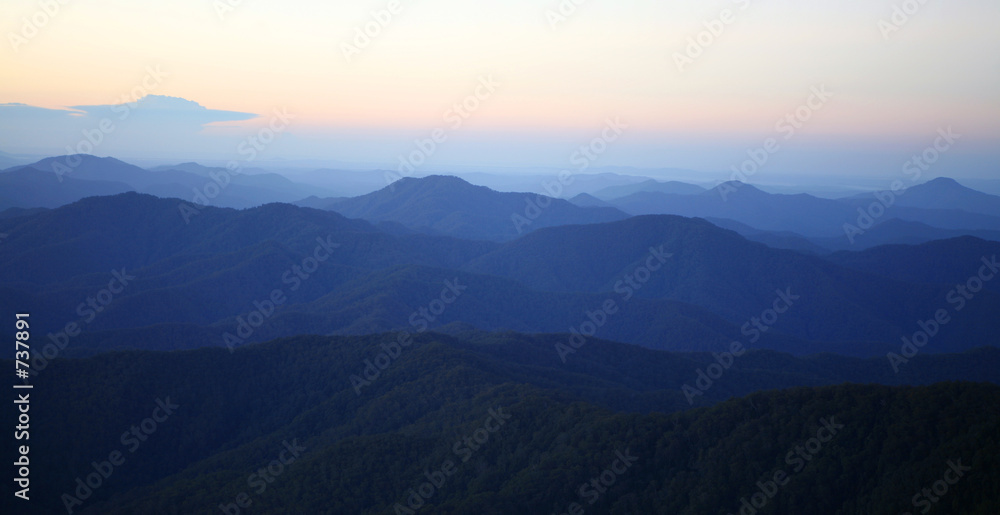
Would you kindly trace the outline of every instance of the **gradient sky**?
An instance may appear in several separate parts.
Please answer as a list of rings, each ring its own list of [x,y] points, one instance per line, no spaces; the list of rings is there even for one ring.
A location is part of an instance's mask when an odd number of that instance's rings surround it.
[[[394,163],[436,128],[448,129],[448,138],[423,165],[569,166],[573,150],[600,134],[607,118],[618,118],[630,126],[595,164],[720,171],[744,160],[746,151],[777,135],[775,122],[805,103],[813,86],[823,85],[835,95],[781,147],[768,166],[773,172],[895,174],[909,156],[934,142],[936,129],[951,126],[964,137],[940,164],[942,175],[989,177],[1000,171],[1000,6],[996,0],[930,0],[885,40],[878,23],[889,20],[899,0],[735,1],[586,0],[562,22],[552,26],[546,13],[572,1],[486,0],[400,0],[401,9],[371,42],[348,62],[342,50],[388,1],[224,0],[67,0],[34,36],[15,44],[12,35],[23,33],[25,20],[42,19],[38,0],[3,0],[0,26],[7,42],[0,49],[0,105],[0,117],[0,152],[60,155],[81,140],[80,130],[97,127],[108,106],[122,103],[157,68],[169,75],[148,92],[191,101],[160,102],[160,108],[120,121],[93,154],[166,160],[235,159],[239,142],[269,122],[276,108],[296,116],[286,131],[260,154],[259,160],[308,158],[360,163]],[[682,72],[673,57],[727,8],[735,20]],[[491,76],[499,86],[457,130],[444,120],[449,107],[473,93],[481,78]],[[220,14],[227,1],[238,5]]]

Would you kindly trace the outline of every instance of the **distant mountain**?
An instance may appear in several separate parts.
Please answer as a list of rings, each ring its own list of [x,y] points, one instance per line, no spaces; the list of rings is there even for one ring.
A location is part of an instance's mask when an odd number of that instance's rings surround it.
[[[175,170],[191,173],[205,177],[208,177],[213,170],[212,168],[204,166],[196,162],[187,162],[174,165],[166,165],[149,168],[148,170],[152,172],[161,172]]]
[[[185,170],[175,169],[168,169],[152,172],[158,178],[163,181],[159,184],[145,188],[141,191],[166,198],[192,198],[192,188],[204,191],[208,183],[215,182],[213,178],[217,178],[226,185],[219,197],[212,199],[212,203],[220,207],[233,207],[240,208],[251,207],[274,202],[289,202],[300,199],[309,194],[323,194],[327,191],[315,187],[296,183],[279,174],[267,173],[246,174],[241,171],[233,175],[224,168],[213,168],[188,165]],[[189,174],[197,173],[201,179],[192,182]]]
[[[805,254],[820,255],[829,253],[833,250],[815,243],[815,239],[809,239],[798,234],[786,231],[779,232],[775,231],[763,231],[733,220],[714,218],[709,218],[708,221],[722,228],[734,231],[749,240],[759,242],[776,249],[783,249],[794,250]]]
[[[0,259],[9,266],[0,269],[0,283],[9,287],[0,299],[0,309],[31,309],[57,314],[38,330],[57,332],[69,321],[83,316],[74,311],[81,300],[107,286],[110,270],[136,277],[124,292],[114,297],[87,326],[87,334],[76,337],[68,355],[118,348],[170,349],[222,345],[224,332],[235,333],[256,300],[267,299],[270,292],[281,288],[289,298],[288,305],[278,307],[265,325],[243,340],[258,341],[305,332],[359,334],[414,327],[413,312],[441,295],[444,282],[456,280],[469,292],[440,316],[427,316],[430,328],[459,321],[487,329],[511,329],[529,332],[565,332],[580,321],[581,314],[606,300],[606,293],[540,292],[508,279],[456,270],[463,264],[496,248],[497,244],[418,235],[389,235],[363,221],[346,219],[339,214],[276,204],[243,212],[209,208],[186,225],[177,211],[178,202],[129,193],[117,197],[92,198],[26,219],[0,220],[0,232],[10,233],[9,244],[0,245]],[[681,350],[721,350],[740,335],[739,328],[702,308],[667,300],[633,300],[629,310],[602,327],[602,336],[658,348]],[[314,253],[318,238],[340,245],[306,280],[289,272]],[[769,347],[796,353],[811,347],[785,336],[764,337]]]
[[[670,216],[643,216],[613,223],[549,228],[536,231],[470,262],[464,269],[474,272],[512,278],[537,290],[563,292],[615,292],[617,283],[648,264],[652,247],[672,255],[660,270],[646,274],[640,288],[618,284],[620,291],[632,290],[637,298],[676,300],[705,308],[739,325],[769,308],[777,300],[776,291],[789,291],[802,297],[796,306],[780,316],[773,327],[780,332],[799,338],[828,341],[873,340],[892,342],[915,330],[917,321],[950,304],[945,300],[952,286],[917,286],[835,266],[822,258],[766,247],[704,221]],[[941,346],[962,345],[962,341],[977,341],[980,346],[991,340],[988,332],[953,323],[934,342]],[[985,324],[990,309],[1000,309],[1000,296],[982,292],[976,302],[964,308],[963,319]],[[966,257],[979,260],[980,254]]]
[[[705,188],[695,185],[676,181],[662,182],[654,180],[648,180],[635,184],[613,186],[602,189],[592,194],[596,197],[603,200],[612,200],[628,196],[636,193],[645,192],[653,192],[682,195],[693,195],[706,192]]]
[[[310,196],[292,203],[295,205],[308,208],[326,210],[332,210],[334,205],[347,199],[349,197],[334,197],[336,198],[326,197]]]
[[[711,190],[692,195],[684,195],[644,191],[613,200],[612,204],[626,212],[637,215],[648,214],[669,214],[692,217],[731,219],[758,229],[768,231],[788,231],[808,236],[830,236],[842,231],[842,224],[851,220],[852,209],[834,200],[822,199],[805,194],[795,195],[774,195],[766,193],[748,184],[733,182],[723,184]]]
[[[199,276],[219,278],[223,266],[220,260],[256,259],[275,248],[296,254],[314,251],[316,238],[330,235],[352,251],[335,253],[329,260],[350,268],[380,268],[404,264],[449,267],[457,267],[497,244],[443,238],[389,236],[363,220],[350,220],[334,212],[306,209],[284,204],[273,204],[242,211],[229,209],[207,208],[187,224],[179,212],[179,199],[160,199],[146,194],[126,193],[109,197],[93,197],[30,217],[0,221],[0,232],[11,233],[9,241],[17,244],[0,247],[0,258],[11,266],[0,268],[0,284],[27,283],[43,286],[57,284],[76,276],[87,277],[123,267],[130,269],[153,267],[156,274],[182,273],[180,277],[163,279],[163,286],[177,287]],[[278,272],[281,265],[269,261],[268,266],[275,266]],[[203,268],[191,267],[200,261]]]
[[[586,193],[582,193],[575,196],[568,201],[580,207],[605,207],[603,208],[614,207],[610,204],[591,195]]]
[[[79,304],[104,289],[117,274],[134,276],[127,289],[106,300],[65,354],[120,348],[168,349],[224,345],[224,333],[244,333],[238,344],[309,332],[324,334],[357,334],[464,323],[483,329],[563,334],[591,330],[599,337],[668,350],[723,350],[732,340],[797,354],[825,352],[867,356],[898,349],[901,335],[912,334],[916,323],[946,305],[951,285],[903,283],[790,251],[775,250],[703,221],[669,216],[646,216],[608,223],[544,228],[505,244],[409,233],[391,221],[376,225],[329,212],[276,203],[241,211],[208,207],[187,224],[179,212],[180,201],[130,193],[109,197],[96,197],[26,217],[0,219],[0,232],[9,235],[0,247],[0,311],[26,309],[52,314],[38,323],[36,330],[54,334],[97,308]],[[1000,332],[1000,320],[990,314],[1000,309],[1000,295],[983,291],[961,312],[965,323],[946,326],[926,352],[955,351],[992,343],[989,335]],[[462,299],[439,309],[446,281],[464,285]],[[267,322],[249,330],[247,316],[268,312]],[[276,289],[288,300],[270,307],[265,303]],[[421,308],[435,310],[419,316]]]
[[[759,230],[774,232],[792,232],[811,238],[847,238],[844,226],[848,224],[859,225],[859,209],[867,210],[877,201],[874,196],[835,200],[818,198],[807,194],[787,195],[766,193],[751,185],[738,182],[728,182],[698,195],[682,195],[653,192],[639,192],[610,202],[629,214],[671,214],[683,216],[734,220]],[[996,217],[954,209],[929,209],[892,205],[872,222],[877,222],[880,217],[893,217],[946,229],[973,230],[1000,230],[1000,217]]]
[[[950,285],[965,285],[982,271],[988,276],[994,274],[987,263],[996,263],[995,257],[1000,255],[1000,242],[984,240],[967,236],[930,242],[919,245],[886,245],[860,252],[838,252],[830,255],[825,259],[843,266],[876,274],[896,280],[914,283],[934,283]],[[1000,293],[1000,276],[994,280],[976,280],[984,289]]]
[[[196,174],[205,177],[209,177],[211,173],[223,169],[218,167],[208,167],[195,162],[187,162],[174,165],[164,165],[147,169],[153,172],[160,172],[174,170],[178,170]],[[263,169],[251,167],[240,167],[240,173],[250,175],[256,175],[266,173],[270,173]]]
[[[329,208],[349,217],[368,220],[397,222],[414,229],[425,229],[434,233],[463,238],[499,241],[509,240],[539,228],[570,224],[584,224],[620,220],[629,216],[613,208],[581,208],[564,200],[524,193],[500,193],[485,187],[474,186],[459,178],[448,176],[432,176],[418,179],[404,178],[377,192],[339,202]]]
[[[903,193],[896,198],[897,205],[901,206],[928,209],[949,210],[958,210],[1000,217],[1000,196],[991,195],[965,187],[953,179],[949,178],[937,178],[922,184],[910,187]]]
[[[278,174],[231,174],[224,168],[209,168],[193,163],[184,163],[177,168],[161,167],[151,171],[111,158],[101,158],[89,155],[73,155],[47,158],[33,164],[11,169],[0,175],[0,184],[4,180],[2,175],[15,174],[6,178],[11,188],[1,193],[12,192],[3,205],[21,207],[56,207],[93,195],[110,195],[132,190],[167,198],[179,198],[189,202],[206,202],[219,207],[247,208],[273,202],[298,200],[308,195],[317,193],[317,188],[295,183]],[[58,177],[70,182],[56,191],[51,189],[54,180],[58,183]],[[80,180],[90,183],[80,187]]]
[[[127,184],[136,189],[140,189],[150,186],[156,182],[147,170],[110,157],[102,158],[85,154],[78,154],[45,158],[37,162],[18,168],[22,170],[36,170],[40,172],[56,174],[64,179],[69,178],[79,180],[114,182]]]
[[[134,190],[133,186],[120,182],[89,180],[79,180],[65,175],[62,181],[53,173],[32,168],[18,167],[0,173],[0,209],[17,208],[27,209],[36,208],[53,208],[68,204],[90,196],[113,195]]]
[[[495,171],[490,173],[472,172],[462,169],[453,170],[449,169],[448,172],[476,185],[486,186],[497,191],[506,192],[524,192],[557,196],[566,200],[582,193],[593,194],[608,187],[628,185],[651,180],[647,177],[603,171],[599,169],[591,169],[586,173],[574,173],[570,179],[561,183],[562,191],[546,191],[545,185],[557,182],[561,169],[532,170],[532,174],[525,174],[517,170]]]
[[[720,227],[732,230],[752,241],[763,243],[773,248],[793,250],[809,254],[822,255],[841,250],[860,251],[884,245],[918,245],[927,242],[969,236],[992,241],[1000,241],[1000,231],[980,230],[943,229],[932,227],[922,223],[891,218],[877,221],[874,226],[860,234],[854,235],[853,241],[842,235],[834,237],[814,237],[810,238],[787,231],[763,231],[733,220],[726,219],[710,218],[709,221]]]
[[[843,236],[824,238],[813,238],[809,239],[815,244],[831,250],[848,250],[859,251],[884,245],[918,245],[932,241],[950,239],[966,236],[970,236],[991,241],[1000,241],[1000,230],[941,229],[919,222],[891,218],[876,222],[874,226],[863,233],[855,236],[853,242]]]

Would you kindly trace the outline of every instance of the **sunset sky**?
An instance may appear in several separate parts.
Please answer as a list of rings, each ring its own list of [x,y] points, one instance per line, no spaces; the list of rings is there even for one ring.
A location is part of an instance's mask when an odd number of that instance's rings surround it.
[[[771,166],[784,173],[897,173],[900,163],[933,142],[937,129],[950,127],[964,136],[945,161],[951,176],[995,177],[1000,160],[1000,6],[996,0],[929,0],[904,20],[893,6],[919,5],[915,0],[729,1],[587,0],[563,17],[553,15],[574,2],[514,0],[287,1],[243,0],[64,0],[54,15],[45,14],[38,0],[5,0],[0,8],[4,41],[0,56],[0,151],[17,154],[64,154],[81,140],[81,131],[96,128],[108,109],[145,90],[203,105],[164,100],[148,109],[141,102],[131,117],[118,121],[93,154],[177,160],[236,158],[238,143],[270,122],[277,108],[295,117],[259,159],[326,159],[337,162],[391,164],[439,127],[448,135],[425,165],[563,166],[576,147],[600,135],[608,119],[618,118],[629,127],[600,159],[599,165],[726,170],[771,136],[783,143]],[[816,86],[834,94],[787,140],[775,123],[805,105]],[[448,112],[490,78],[495,87],[457,127]],[[345,52],[377,12],[399,6],[366,46]],[[681,70],[676,55],[689,56],[689,37],[722,26]]]

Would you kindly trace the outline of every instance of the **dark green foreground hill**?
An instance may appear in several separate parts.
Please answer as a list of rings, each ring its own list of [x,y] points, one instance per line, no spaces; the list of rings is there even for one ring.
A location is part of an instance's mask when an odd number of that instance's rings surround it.
[[[18,513],[67,513],[63,503],[73,503],[73,514],[236,514],[239,500],[250,505],[239,513],[398,513],[406,513],[409,496],[420,513],[566,513],[575,501],[588,513],[734,514],[761,489],[772,494],[758,513],[898,514],[913,510],[913,496],[942,479],[951,462],[970,469],[934,504],[931,513],[996,513],[1000,505],[1000,349],[986,349],[951,355],[918,355],[896,375],[886,361],[826,356],[802,358],[766,351],[743,354],[696,402],[704,407],[691,409],[680,388],[716,360],[709,354],[675,354],[591,339],[563,364],[554,348],[560,336],[472,333],[460,337],[420,334],[365,385],[351,384],[386,343],[395,355],[394,334],[359,337],[299,337],[236,349],[113,353],[80,360],[57,359],[37,377],[31,399],[32,501],[17,501]],[[769,484],[781,470],[787,483],[775,490]],[[89,493],[76,480],[100,485]],[[597,477],[597,487],[579,488]]]

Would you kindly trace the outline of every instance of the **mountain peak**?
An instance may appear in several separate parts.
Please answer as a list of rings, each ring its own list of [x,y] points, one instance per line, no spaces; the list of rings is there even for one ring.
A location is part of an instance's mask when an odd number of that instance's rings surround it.
[[[918,192],[928,195],[941,195],[983,197],[993,197],[989,195],[965,186],[952,178],[946,177],[939,177],[912,187],[907,191],[907,195]],[[961,209],[960,205],[956,207]]]
[[[101,157],[89,154],[84,154],[79,154],[64,155],[45,158],[25,166],[27,167],[47,171],[52,171],[53,164],[61,164],[72,169],[87,166],[99,165],[100,164],[105,165],[126,166],[130,167],[134,166],[112,157]]]
[[[472,184],[459,177],[451,175],[431,175],[423,177],[405,177],[398,180],[397,183],[408,184],[416,184],[418,183],[464,185],[472,186]]]
[[[525,232],[548,226],[595,223],[619,220],[628,216],[614,208],[579,207],[563,199],[544,200],[543,196],[531,193],[498,192],[484,186],[473,185],[461,178],[448,175],[432,175],[420,178],[403,178],[376,192],[338,202],[329,208],[351,218],[360,218],[373,222],[395,222],[412,229],[469,239],[503,241],[515,238]]]
[[[431,175],[424,177],[404,177],[392,183],[381,191],[390,194],[427,193],[432,192],[439,193],[463,191],[485,193],[494,191],[486,187],[474,185],[459,177],[450,175]]]
[[[1000,218],[1000,197],[992,195],[964,186],[954,179],[946,177],[940,177],[909,188],[897,200],[898,204],[902,206],[941,210],[955,210],[981,214]]]
[[[949,177],[939,177],[929,181],[924,184],[926,186],[940,188],[958,188],[967,189],[954,179]]]

